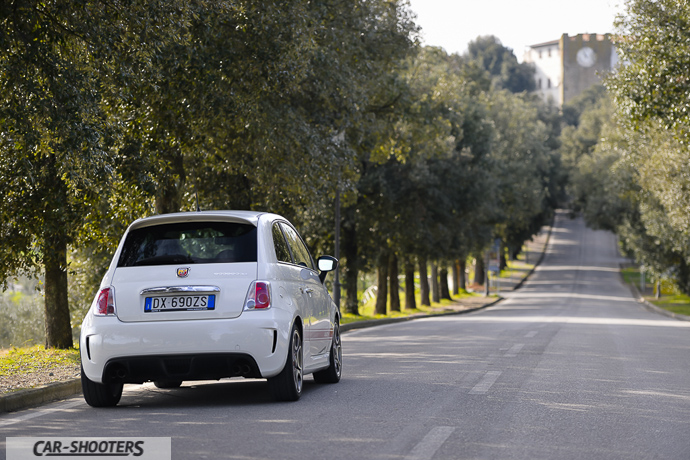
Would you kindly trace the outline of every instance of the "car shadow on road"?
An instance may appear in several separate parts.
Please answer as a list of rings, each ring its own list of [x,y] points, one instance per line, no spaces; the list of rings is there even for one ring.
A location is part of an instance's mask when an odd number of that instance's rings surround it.
[[[117,407],[121,408],[173,408],[215,406],[251,406],[271,404],[285,404],[287,403],[276,402],[271,393],[266,380],[224,379],[220,381],[212,381],[184,382],[180,388],[172,389],[160,389],[151,384],[126,386],[124,395]],[[307,400],[321,392],[320,389],[327,389],[329,385],[316,384],[310,377],[306,377],[300,402]]]

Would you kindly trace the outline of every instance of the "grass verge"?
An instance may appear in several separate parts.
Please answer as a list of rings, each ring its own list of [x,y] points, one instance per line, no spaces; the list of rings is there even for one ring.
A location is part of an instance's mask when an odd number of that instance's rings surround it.
[[[440,302],[432,302],[430,307],[421,305],[420,298],[417,294],[417,308],[413,309],[402,309],[402,311],[391,311],[389,306],[385,315],[381,314],[375,314],[375,297],[364,305],[360,305],[359,311],[359,315],[343,312],[342,315],[342,324],[346,324],[361,321],[390,318],[405,317],[417,314],[438,314],[443,313],[451,309],[453,305],[457,305],[457,301],[470,297],[474,298],[483,297],[483,294],[474,293],[465,291],[457,295],[453,294],[453,300],[441,299]],[[404,302],[404,297],[400,302]],[[491,298],[496,297],[492,294]]]
[[[635,285],[641,293],[645,300],[656,306],[677,314],[690,316],[690,296],[680,293],[674,285],[667,281],[662,282],[661,287],[661,295],[657,300],[654,290],[654,283],[646,278],[642,283],[639,267],[626,267],[621,270],[622,277],[626,283]]]
[[[79,364],[79,351],[76,349],[63,350],[51,349],[46,349],[42,346],[34,346],[32,347],[12,348],[5,350],[0,350],[0,377],[3,377],[22,374],[29,374],[42,371],[47,368],[62,365],[75,364]]]

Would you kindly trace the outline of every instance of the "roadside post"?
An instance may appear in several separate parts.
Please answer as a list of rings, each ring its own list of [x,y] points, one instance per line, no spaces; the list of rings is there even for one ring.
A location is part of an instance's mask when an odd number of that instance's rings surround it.
[[[493,248],[489,250],[487,258],[489,259],[488,266],[488,272],[495,273],[494,274],[497,290],[497,294],[500,294],[500,255],[501,239],[495,239],[494,243]],[[487,274],[487,280],[488,278],[488,273]]]
[[[640,291],[644,296],[644,292],[646,285],[645,272],[645,268],[643,264],[640,267]]]
[[[488,298],[490,291],[490,280],[489,276],[490,270],[490,255],[489,251],[486,251],[485,256],[485,265],[486,269],[484,271],[484,296]]]

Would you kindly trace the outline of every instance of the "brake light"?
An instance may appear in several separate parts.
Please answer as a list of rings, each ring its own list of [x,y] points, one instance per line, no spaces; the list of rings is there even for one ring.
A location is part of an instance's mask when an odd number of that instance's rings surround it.
[[[95,307],[94,314],[100,316],[111,315],[115,315],[114,290],[111,286],[100,290],[96,297],[95,302]]]
[[[271,304],[270,284],[268,282],[258,281],[254,281],[250,286],[246,301],[245,300],[244,310],[251,310],[266,309],[270,308]]]

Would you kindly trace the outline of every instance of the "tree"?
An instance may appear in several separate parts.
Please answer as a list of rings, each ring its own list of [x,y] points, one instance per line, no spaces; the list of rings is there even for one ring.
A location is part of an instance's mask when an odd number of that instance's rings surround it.
[[[49,3],[17,0],[1,4],[0,11],[3,31],[0,35],[0,72],[3,76],[0,97],[0,189],[4,198],[0,203],[0,277],[6,285],[7,278],[19,272],[35,273],[42,270],[45,274],[45,310],[46,346],[64,348],[73,346],[67,292],[67,247],[73,240],[82,222],[82,216],[88,206],[87,199],[98,187],[106,176],[109,125],[102,111],[98,76],[94,62],[91,38],[99,35],[97,22],[103,12],[94,4],[72,5],[68,2]]]
[[[607,83],[627,121],[635,128],[641,128],[646,121],[654,120],[673,132],[685,146],[690,139],[690,115],[686,108],[690,103],[690,80],[686,72],[690,64],[690,11],[685,1],[677,0],[661,0],[653,2],[642,0],[630,0],[626,5],[626,12],[617,19],[616,24],[618,31],[615,43],[620,56],[620,61],[625,63]]]
[[[490,114],[496,128],[492,148],[491,157],[494,162],[494,180],[497,186],[498,212],[494,236],[501,238],[504,243],[513,250],[519,248],[524,241],[539,230],[550,214],[547,184],[550,180],[551,164],[552,158],[547,147],[548,129],[540,119],[534,101],[505,91],[498,91],[489,96]]]
[[[378,93],[391,76],[387,69],[412,47],[415,28],[408,13],[399,2],[378,1],[353,4],[306,0],[297,2],[193,3],[182,10],[184,20],[174,21],[169,26],[172,36],[162,41],[155,35],[155,47],[147,48],[152,32],[141,29],[127,29],[127,68],[134,71],[122,71],[118,60],[105,67],[116,83],[105,97],[108,116],[121,128],[112,156],[118,193],[136,190],[148,213],[193,209],[194,192],[198,191],[201,208],[271,209],[292,219],[306,234],[318,236],[307,241],[312,248],[332,247],[332,200],[338,182],[346,204],[354,175],[352,127],[369,124],[374,113],[365,108],[380,105]],[[93,219],[107,222],[109,213],[119,212],[110,193],[92,209]],[[116,231],[112,228],[100,228],[100,233],[108,240]],[[344,251],[348,262],[357,263]]]
[[[690,293],[690,259],[687,215],[690,210],[690,184],[686,174],[689,157],[690,120],[687,109],[690,85],[686,70],[689,63],[690,39],[690,11],[685,3],[675,0],[662,0],[655,2],[632,0],[626,3],[626,13],[617,19],[618,35],[616,43],[623,65],[605,82],[617,105],[617,116],[604,139],[594,150],[589,174],[583,174],[583,181],[596,176],[597,161],[608,161],[615,180],[605,179],[619,185],[613,197],[606,200],[612,217],[607,220],[601,219],[601,212],[592,214],[591,209],[602,209],[604,200],[591,199],[601,194],[589,192],[586,212],[616,229],[628,250],[658,276],[672,277],[684,292]],[[584,161],[580,171],[591,162]],[[607,187],[599,178],[600,187]]]
[[[683,176],[685,147],[662,127],[633,131],[627,122],[622,122],[610,106],[598,104],[589,109],[589,116],[597,116],[601,121],[601,140],[592,148],[580,153],[570,175],[570,189],[589,226],[615,231],[618,235],[624,250],[632,257],[645,266],[645,270],[657,279],[665,278],[674,281],[683,292],[690,292],[690,240],[684,211],[686,205],[683,189],[689,185]],[[582,117],[588,117],[588,111],[584,111]],[[608,112],[601,110],[608,106]]]
[[[531,91],[535,89],[534,76],[535,69],[528,63],[518,63],[512,49],[503,46],[498,38],[494,36],[480,36],[468,44],[468,49],[466,57],[488,72],[495,88],[508,90],[514,93],[519,93],[525,91]]]
[[[0,70],[3,76],[0,98],[0,163],[1,191],[9,198],[0,205],[1,221],[0,277],[4,280],[18,272],[45,272],[46,345],[64,348],[72,345],[67,286],[67,247],[89,233],[84,229],[98,227],[91,219],[101,214],[103,202],[111,199],[113,190],[122,188],[123,176],[115,168],[121,165],[117,157],[121,139],[123,118],[113,117],[127,101],[127,93],[134,81],[151,75],[145,63],[155,58],[165,44],[180,43],[178,30],[185,29],[197,12],[209,6],[205,1],[153,3],[135,0],[124,5],[117,1],[109,3],[91,2],[13,0],[0,5],[3,32],[0,36]],[[212,3],[221,9],[226,5],[223,1]]]

